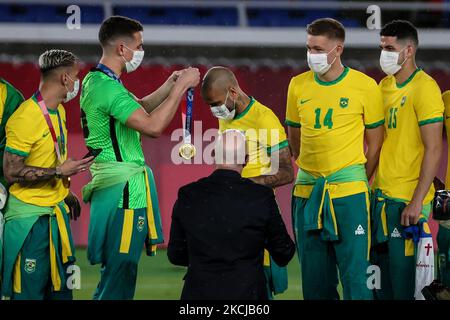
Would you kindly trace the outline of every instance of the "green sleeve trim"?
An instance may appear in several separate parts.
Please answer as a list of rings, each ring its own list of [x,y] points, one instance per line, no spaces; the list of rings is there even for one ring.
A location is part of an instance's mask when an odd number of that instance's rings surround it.
[[[28,157],[29,153],[19,150],[6,146],[5,151],[6,151],[10,153],[18,155],[24,157]]]
[[[300,128],[301,126],[300,124],[286,119],[285,122],[285,124],[291,127]]]
[[[419,126],[421,126],[429,124],[438,122],[442,122],[443,121],[443,117],[435,117],[437,118],[433,118],[425,120],[419,121]]]
[[[367,124],[365,125],[366,129],[373,129],[378,127],[384,124],[385,122],[385,120],[383,119],[379,121],[371,124]]]
[[[274,152],[278,151],[289,146],[288,140],[285,140],[273,146],[267,148],[267,152],[269,155],[273,153]]]

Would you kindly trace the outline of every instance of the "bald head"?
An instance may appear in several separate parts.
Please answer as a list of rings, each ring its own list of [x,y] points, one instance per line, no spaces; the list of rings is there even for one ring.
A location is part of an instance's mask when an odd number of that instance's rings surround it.
[[[202,94],[211,90],[216,90],[227,93],[225,92],[231,87],[237,87],[238,83],[236,78],[234,74],[230,69],[220,66],[216,66],[208,70],[204,77],[202,84]]]
[[[215,148],[215,160],[217,167],[226,167],[232,169],[241,170],[245,164],[246,160],[246,139],[244,134],[240,130],[229,129],[220,134],[219,135],[216,141]]]

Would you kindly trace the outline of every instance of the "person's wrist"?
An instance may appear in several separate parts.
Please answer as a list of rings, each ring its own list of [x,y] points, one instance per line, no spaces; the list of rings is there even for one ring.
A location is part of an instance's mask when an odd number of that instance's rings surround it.
[[[177,95],[180,94],[180,95],[184,93],[189,88],[187,83],[185,82],[184,82],[179,81],[175,82],[172,92]]]
[[[422,208],[422,202],[415,199],[414,199],[410,202],[410,206],[414,208],[414,209],[421,210]]]
[[[55,169],[55,174],[56,178],[61,179],[63,176],[62,171],[60,166],[57,166]]]

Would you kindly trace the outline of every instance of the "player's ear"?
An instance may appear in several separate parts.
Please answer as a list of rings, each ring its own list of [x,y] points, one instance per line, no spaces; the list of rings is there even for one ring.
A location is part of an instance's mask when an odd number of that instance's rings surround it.
[[[61,72],[59,76],[61,84],[64,86],[66,86],[67,85],[69,80],[66,72]]]
[[[229,91],[229,95],[233,101],[236,101],[238,97],[238,92],[236,88],[234,87],[230,87]]]
[[[126,49],[123,42],[121,41],[117,41],[117,39],[114,43],[115,50],[116,52],[119,56],[123,56],[125,55],[125,51]]]
[[[407,49],[406,50],[406,56],[407,58],[411,58],[413,56],[414,52],[414,47],[412,45],[408,45]]]
[[[341,56],[343,52],[343,45],[342,43],[338,43],[336,49],[336,54],[337,56]]]

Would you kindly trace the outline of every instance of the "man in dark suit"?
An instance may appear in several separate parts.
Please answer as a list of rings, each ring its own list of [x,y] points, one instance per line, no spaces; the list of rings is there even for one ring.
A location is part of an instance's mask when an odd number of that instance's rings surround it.
[[[237,130],[227,130],[218,137],[215,150],[216,169],[210,176],[180,188],[173,210],[171,230],[167,253],[170,261],[174,264],[188,267],[181,299],[192,300],[221,299],[267,300],[266,282],[263,269],[264,248],[266,248],[276,263],[281,266],[286,266],[295,253],[295,246],[287,232],[272,189],[241,177],[241,172],[245,164],[245,136]]]

